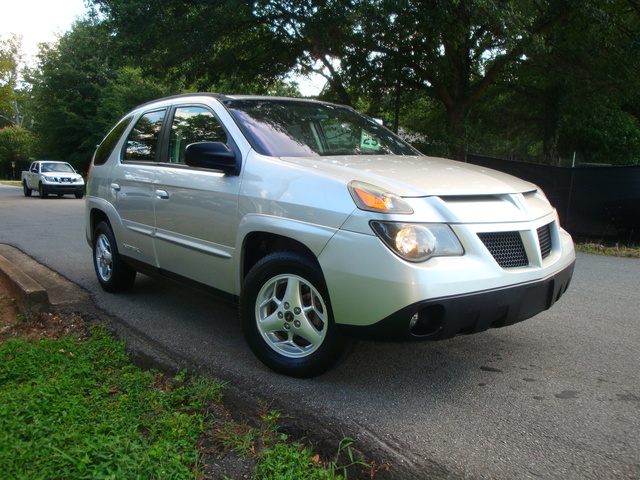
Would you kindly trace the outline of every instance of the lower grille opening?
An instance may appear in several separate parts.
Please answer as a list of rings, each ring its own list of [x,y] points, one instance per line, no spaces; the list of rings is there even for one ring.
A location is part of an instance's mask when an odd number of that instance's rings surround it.
[[[515,231],[511,232],[478,233],[479,237],[499,265],[503,268],[511,268],[527,266],[529,263],[527,255],[519,232]]]

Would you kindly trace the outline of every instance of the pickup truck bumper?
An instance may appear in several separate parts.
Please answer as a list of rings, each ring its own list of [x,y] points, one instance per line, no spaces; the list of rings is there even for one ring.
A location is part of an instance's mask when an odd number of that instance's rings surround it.
[[[53,184],[42,184],[42,189],[45,194],[80,194],[84,195],[85,185]]]

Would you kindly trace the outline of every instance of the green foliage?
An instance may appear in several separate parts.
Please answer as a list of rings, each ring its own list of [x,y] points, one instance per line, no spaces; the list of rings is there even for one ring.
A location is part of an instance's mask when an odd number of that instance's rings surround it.
[[[114,342],[108,334],[96,329],[88,342],[70,338],[59,340],[41,340],[37,345],[20,340],[11,340],[0,346],[0,468],[6,478],[25,479],[116,478],[195,478],[199,457],[194,446],[203,429],[203,420],[198,413],[211,399],[219,399],[220,385],[202,381],[194,386],[182,380],[172,380],[157,388],[160,378],[133,367],[124,352],[123,345]]]
[[[456,2],[391,0],[285,0],[197,2],[141,0],[92,0],[102,15],[82,20],[52,48],[43,52],[33,91],[40,157],[68,159],[83,171],[95,147],[118,117],[137,104],[166,94],[203,90],[219,92],[299,96],[296,86],[283,80],[293,73],[319,72],[329,81],[321,96],[328,101],[350,104],[384,121],[391,129],[411,132],[419,149],[431,155],[462,157],[467,152],[554,163],[575,153],[584,160],[618,164],[638,163],[638,82],[640,78],[640,15],[623,0],[600,1],[554,0],[473,0]]]
[[[22,73],[20,70],[21,58],[21,43],[19,38],[15,36],[11,36],[7,39],[0,38],[0,128],[7,125],[15,125],[22,126],[25,122],[25,115],[23,105],[25,100],[26,94],[19,86]]]
[[[114,78],[109,80],[106,85],[101,91],[97,104],[97,121],[100,126],[99,130],[106,134],[116,122],[121,117],[137,106],[152,100],[184,91],[180,83],[169,85],[162,84],[153,77],[143,74],[142,69],[138,67],[125,66],[114,72]]]
[[[34,128],[40,139],[38,157],[47,158],[69,161],[82,172],[87,168],[96,145],[101,138],[97,112],[98,104],[103,90],[115,76],[110,53],[110,35],[103,25],[92,20],[84,20],[76,23],[71,31],[62,36],[57,45],[41,50],[39,70],[34,76],[33,93],[33,102],[36,110]]]
[[[640,119],[622,110],[616,105],[607,105],[600,102],[592,102],[587,105],[577,103],[568,108],[564,115],[561,130],[563,141],[570,139],[571,143],[563,148],[570,151],[571,147],[580,152],[582,163],[590,163],[620,165],[638,164],[640,160]]]
[[[579,253],[594,254],[599,255],[629,258],[635,258],[640,259],[640,246],[637,247],[620,245],[608,246],[600,244],[588,243],[576,243],[576,251]]]
[[[18,126],[10,126],[0,129],[0,176],[8,179],[14,170],[17,178],[22,170],[27,166],[36,139],[30,131]],[[15,162],[15,167],[13,170],[10,162]]]
[[[71,31],[66,33],[55,46],[41,51],[39,70],[33,81],[33,102],[36,107],[34,130],[38,133],[40,140],[37,154],[42,158],[62,159],[68,161],[82,171],[87,168],[96,146],[119,118],[137,105],[156,98],[183,91],[182,83],[163,84],[151,76],[142,74],[142,68],[127,66],[114,49],[113,38],[106,25],[93,19],[86,19],[76,23]]]
[[[265,451],[260,457],[256,471],[255,477],[264,480],[297,480],[303,478],[306,480],[328,480],[333,479],[338,480],[344,478],[334,473],[329,469],[324,468],[319,462],[312,451],[300,444],[296,444],[276,443]]]

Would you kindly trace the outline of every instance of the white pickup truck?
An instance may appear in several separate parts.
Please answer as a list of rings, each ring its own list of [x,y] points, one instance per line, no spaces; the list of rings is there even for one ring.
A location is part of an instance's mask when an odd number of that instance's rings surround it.
[[[81,175],[77,173],[69,163],[59,161],[44,160],[32,162],[28,171],[23,171],[21,175],[21,181],[25,196],[30,197],[33,190],[38,191],[40,198],[45,198],[50,194],[55,194],[59,196],[66,194],[74,194],[77,199],[83,198],[85,190],[85,184]]]

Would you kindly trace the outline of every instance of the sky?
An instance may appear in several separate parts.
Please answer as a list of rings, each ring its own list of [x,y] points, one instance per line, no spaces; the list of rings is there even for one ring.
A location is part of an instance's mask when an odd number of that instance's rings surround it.
[[[38,43],[55,41],[57,37],[69,30],[76,17],[82,17],[87,10],[83,0],[0,0],[0,37],[5,41],[12,33],[22,37],[22,51],[27,62],[31,63],[38,52]]]

